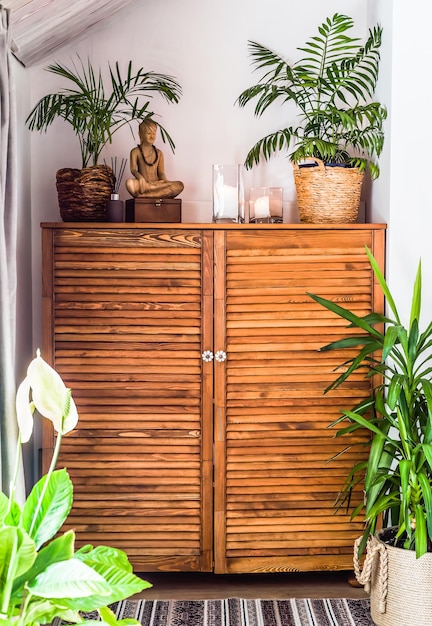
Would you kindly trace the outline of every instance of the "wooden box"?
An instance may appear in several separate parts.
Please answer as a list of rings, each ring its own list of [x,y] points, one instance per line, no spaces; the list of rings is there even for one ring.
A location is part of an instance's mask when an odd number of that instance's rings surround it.
[[[181,223],[181,199],[135,198],[126,201],[126,222],[171,223],[169,222]]]

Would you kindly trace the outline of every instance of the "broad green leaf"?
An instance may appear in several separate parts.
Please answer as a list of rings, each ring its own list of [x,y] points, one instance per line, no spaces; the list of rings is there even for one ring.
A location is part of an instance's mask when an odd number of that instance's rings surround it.
[[[132,572],[133,570],[132,566],[125,552],[116,548],[102,545],[94,547],[88,544],[87,544],[76,552],[75,557],[80,559],[90,565],[98,563],[104,564],[109,563],[128,572]]]
[[[380,335],[379,331],[365,322],[362,318],[356,315],[351,311],[339,305],[332,301],[311,293],[307,291],[307,295],[317,302],[319,304],[323,306],[337,315],[348,321],[356,327],[360,328],[366,331],[371,335],[376,337]]]
[[[78,608],[82,611],[89,611],[93,608],[98,608],[118,601],[126,597],[139,593],[146,588],[151,587],[151,584],[141,579],[132,572],[129,563],[126,568],[123,556],[119,565],[119,557],[115,557],[117,564],[113,564],[108,560],[101,559],[101,553],[96,560],[92,558],[92,551],[86,557],[85,563],[103,577],[106,581],[110,590],[108,594],[103,595],[95,593],[89,597],[74,601],[73,608]]]
[[[380,497],[371,507],[366,509],[366,520],[373,520],[383,513],[388,510],[396,504],[399,504],[398,494],[392,492],[385,496]]]
[[[382,431],[372,422],[360,415],[351,411],[344,411],[345,415],[359,424],[365,428],[373,432],[378,435],[382,435]]]
[[[6,526],[0,529],[0,583],[4,584],[7,577],[13,580],[28,570],[33,564],[37,555],[35,545],[26,532],[19,528]]]
[[[99,612],[101,617],[101,621],[108,626],[133,626],[140,623],[136,620],[131,618],[126,618],[121,620],[117,620],[113,611],[108,607],[100,607]],[[100,622],[96,622],[93,626],[100,626]]]
[[[404,382],[404,377],[399,374],[394,374],[391,379],[390,383],[388,386],[387,398],[387,402],[391,410],[395,410],[395,408],[401,396],[402,387]]]
[[[399,326],[401,324],[399,314],[392,295],[382,272],[379,266],[370,249],[366,245],[366,252],[370,263],[376,277],[377,278],[386,301],[392,312],[395,317],[396,322]]]
[[[30,533],[38,548],[57,533],[66,519],[72,507],[73,495],[73,486],[66,469],[53,471],[49,479],[48,486],[44,494],[43,501],[34,524],[33,520],[38,503],[43,491],[47,476],[43,476],[33,488],[24,506],[22,516],[22,525],[29,533],[33,523],[33,531]]]
[[[69,530],[61,536],[57,537],[51,541],[38,552],[35,560],[31,568],[15,580],[13,588],[13,596],[17,594],[21,594],[23,586],[27,581],[33,580],[36,576],[42,572],[50,565],[54,563],[71,559],[74,555],[74,542],[75,534],[73,530]]]
[[[8,613],[13,584],[15,578],[28,569],[33,563],[36,556],[36,551],[34,543],[22,529],[14,527],[5,526],[0,531],[0,615]]]
[[[419,472],[418,477],[424,503],[424,507],[426,515],[427,530],[429,539],[432,541],[432,489],[430,481],[426,472]]]
[[[17,562],[17,556],[19,541],[19,529],[12,527],[5,527],[0,530],[0,615],[6,613],[8,609],[13,580],[15,577]]]
[[[409,330],[413,328],[415,321],[417,324],[417,329],[419,322],[420,318],[421,302],[422,280],[422,276],[421,259],[418,265],[417,272],[414,284],[411,305],[410,321]]]
[[[419,558],[427,552],[427,540],[426,523],[424,511],[423,507],[420,505],[416,505],[415,510],[415,543],[416,557]]]
[[[9,526],[13,526],[18,527],[21,523],[21,518],[22,512],[20,507],[14,498],[13,502],[9,502],[9,510],[3,520],[3,524]]]
[[[396,343],[399,343],[399,334],[400,326],[388,326],[386,330],[383,346],[382,356],[382,360],[385,361],[393,349]]]
[[[43,598],[52,599],[62,599],[63,605],[67,608],[78,609],[74,605],[75,601],[79,603],[79,599],[94,595],[109,597],[110,591],[110,585],[94,570],[78,559],[73,558],[66,561],[58,562],[49,566],[32,581],[28,585],[29,589],[33,594]]]
[[[385,453],[384,448],[387,437],[387,431],[375,435],[370,446],[365,483],[365,489],[368,493],[375,481],[378,468],[383,468],[388,469],[390,465],[389,455]]]
[[[407,527],[410,525],[411,501],[411,494],[412,488],[410,482],[410,474],[413,468],[412,460],[402,459],[399,463],[400,480],[401,490],[401,497],[402,513],[404,520],[405,524]]]
[[[422,448],[428,464],[429,468],[428,475],[431,476],[432,474],[432,445],[430,444],[423,444]]]
[[[63,623],[83,623],[83,617],[76,611],[64,608],[62,600],[33,598],[26,612],[25,621],[29,626],[39,623],[51,625],[55,617]]]

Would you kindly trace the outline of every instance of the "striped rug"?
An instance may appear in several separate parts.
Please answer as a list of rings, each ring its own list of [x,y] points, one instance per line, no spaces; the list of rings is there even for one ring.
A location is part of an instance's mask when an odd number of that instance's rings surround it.
[[[144,626],[374,626],[370,613],[369,599],[303,599],[263,600],[231,598],[222,600],[125,600],[111,607],[115,612],[118,619],[135,618]]]

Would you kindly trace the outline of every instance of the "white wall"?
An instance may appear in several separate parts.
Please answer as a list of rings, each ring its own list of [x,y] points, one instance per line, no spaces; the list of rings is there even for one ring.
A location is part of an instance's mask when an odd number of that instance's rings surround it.
[[[428,121],[430,102],[430,63],[432,55],[430,48],[430,26],[432,18],[432,6],[425,0],[414,0],[408,3],[402,0],[368,0],[369,21],[378,20],[385,26],[379,91],[377,95],[387,103],[389,115],[386,125],[386,142],[381,161],[382,176],[373,184],[372,201],[372,222],[387,222],[387,261],[386,276],[405,323],[409,322],[412,287],[419,260],[422,260],[423,286],[423,327],[430,322],[432,309],[432,247],[430,241],[430,231],[432,227],[430,183],[431,171],[428,155],[428,147],[432,140],[432,127]]]
[[[432,249],[430,232],[432,227],[431,170],[429,147],[432,141],[432,126],[429,122],[430,98],[430,85],[431,41],[432,5],[424,0],[413,0],[409,3],[393,0],[392,32],[393,42],[391,99],[392,103],[390,161],[391,178],[389,199],[390,203],[388,266],[388,277],[398,301],[403,301],[407,311],[411,296],[411,286],[420,257],[423,268],[423,305],[425,324],[431,319],[432,307]]]

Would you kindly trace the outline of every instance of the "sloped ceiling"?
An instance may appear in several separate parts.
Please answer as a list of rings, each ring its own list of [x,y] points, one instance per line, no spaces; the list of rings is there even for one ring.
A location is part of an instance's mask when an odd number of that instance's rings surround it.
[[[91,28],[112,15],[117,11],[127,5],[134,0],[4,0],[0,4],[11,11],[10,15],[11,33],[16,49],[14,53],[21,63],[27,67],[41,62],[52,52],[63,45],[71,42],[76,38],[81,37]]]

